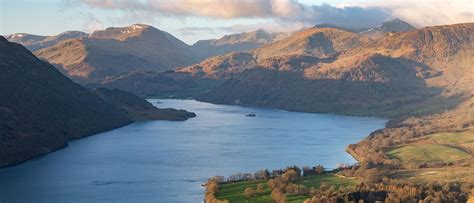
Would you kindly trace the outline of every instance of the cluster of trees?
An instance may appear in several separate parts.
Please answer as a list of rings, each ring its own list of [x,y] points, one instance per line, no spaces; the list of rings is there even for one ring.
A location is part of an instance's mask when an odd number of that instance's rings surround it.
[[[311,168],[307,166],[303,167],[303,176],[307,176],[314,175],[323,174],[325,173],[325,169],[322,165],[318,165],[316,166]]]
[[[279,176],[274,178],[269,179],[266,184],[267,188],[271,191],[271,197],[275,202],[280,203],[284,203],[287,199],[287,195],[309,195],[311,191],[303,185],[293,183],[301,177],[301,171],[296,171],[294,167],[285,170],[285,172]],[[257,185],[256,191],[253,187],[249,187],[244,190],[244,196],[249,199],[254,197],[258,194],[265,193],[265,184],[261,183]]]
[[[218,200],[215,195],[219,192],[219,183],[220,183],[218,179],[210,178],[208,181],[205,185],[206,186],[205,193],[205,203],[229,203],[229,201],[227,200]]]
[[[325,190],[320,188],[317,194],[304,202],[307,203],[321,203],[354,202],[382,202],[391,203],[408,202],[429,203],[434,202],[438,203],[445,202],[465,202],[468,200],[470,191],[474,187],[473,183],[466,183],[462,184],[456,183],[447,183],[443,184],[439,183],[431,183],[423,185],[415,185],[408,183],[398,184],[381,182],[379,183],[364,183],[360,184],[355,187],[345,188],[340,188],[337,190]]]
[[[301,173],[293,169],[288,169],[285,173],[278,177],[268,180],[267,183],[268,188],[272,191],[271,194],[272,199],[276,202],[280,203],[281,202],[285,202],[287,197],[286,198],[286,194],[292,194],[297,195],[301,193],[306,193],[307,191],[306,187],[302,185],[298,185],[293,183],[294,182],[300,177],[301,177]]]
[[[290,166],[284,169],[278,169],[270,171],[267,169],[258,171],[254,173],[239,173],[228,176],[227,178],[223,176],[215,176],[209,179],[220,183],[237,182],[241,181],[254,180],[267,180],[273,178],[279,177],[289,170],[292,170],[301,175],[305,176],[321,174],[325,173],[325,168],[321,165],[316,165],[318,166],[310,167],[306,166],[302,168],[295,166]]]

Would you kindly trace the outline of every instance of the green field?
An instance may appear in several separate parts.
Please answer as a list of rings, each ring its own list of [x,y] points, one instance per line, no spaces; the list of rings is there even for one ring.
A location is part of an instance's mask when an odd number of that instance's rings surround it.
[[[437,144],[416,144],[412,145],[408,145],[393,149],[391,151],[387,152],[387,156],[392,159],[397,159],[405,163],[425,164],[436,163],[447,163],[468,158],[470,157],[470,154],[462,150],[453,147]]]
[[[474,131],[468,131],[470,130],[458,133],[439,133],[430,135],[430,139],[434,141],[439,144],[459,145],[463,145],[471,143],[474,143]]]
[[[233,183],[227,183],[220,186],[219,192],[216,197],[219,199],[224,200],[224,199],[228,200],[232,203],[238,203],[242,202],[244,203],[247,201],[250,203],[264,203],[271,202],[270,192],[271,192],[267,185],[265,180],[253,180],[251,181],[244,181]],[[313,187],[317,188],[324,182],[330,186],[334,185],[337,189],[340,186],[354,186],[359,182],[353,178],[349,178],[339,177],[331,173],[326,174],[304,177],[294,183],[298,184],[302,184],[309,188]],[[251,199],[246,199],[243,194],[244,190],[249,187],[253,187],[255,190],[259,183],[263,183],[265,186],[265,192]],[[308,196],[288,196],[288,202],[302,202],[306,199],[311,198]]]

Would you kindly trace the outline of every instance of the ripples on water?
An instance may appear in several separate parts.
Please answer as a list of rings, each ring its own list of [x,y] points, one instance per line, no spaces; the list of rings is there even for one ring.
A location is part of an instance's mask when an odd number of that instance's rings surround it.
[[[356,142],[376,129],[383,127],[386,121],[381,119],[320,114],[289,112],[280,110],[223,105],[217,105],[189,100],[160,100],[162,104],[157,104],[157,100],[148,100],[159,107],[169,107],[185,109],[196,113],[197,117],[184,122],[158,121],[139,122],[111,131],[71,142],[69,147],[17,166],[0,169],[0,200],[8,202],[84,202],[111,201],[134,202],[201,202],[203,190],[200,186],[207,178],[216,175],[229,175],[239,172],[253,172],[257,170],[282,168],[291,165],[301,166],[322,164],[327,167],[333,167],[338,163],[354,163],[353,159],[344,152],[346,145]],[[246,117],[250,113],[255,113],[257,117]]]

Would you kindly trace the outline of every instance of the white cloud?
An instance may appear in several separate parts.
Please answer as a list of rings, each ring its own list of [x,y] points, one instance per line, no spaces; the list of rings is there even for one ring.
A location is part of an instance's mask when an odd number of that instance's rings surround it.
[[[137,13],[143,15],[156,15],[180,17],[198,17],[223,19],[246,18],[261,18],[278,19],[274,22],[287,22],[304,23],[308,25],[312,25],[320,23],[330,23],[354,27],[369,26],[380,23],[388,18],[386,11],[377,7],[368,7],[364,8],[358,7],[347,7],[339,8],[326,4],[315,6],[309,6],[301,3],[296,0],[191,0],[175,0],[171,1],[165,0],[143,0],[139,1],[125,0],[76,0],[76,2],[89,7],[107,10],[121,10],[130,13]]]
[[[345,26],[354,27],[364,27],[376,24],[388,19],[398,17],[416,25],[421,27],[429,25],[433,25],[448,24],[474,21],[474,0],[468,0],[390,0],[370,1],[341,4],[334,6],[328,4],[316,5],[308,5],[298,2],[298,0],[64,0],[75,2],[93,8],[108,10],[120,10],[129,12],[135,12],[135,16],[142,15],[158,15],[181,17],[195,16],[201,17],[227,19],[238,18],[271,18],[283,21],[297,22],[306,24],[329,23]]]
[[[303,4],[297,0],[64,0],[74,7],[81,8],[93,12],[99,10],[110,11],[109,19],[100,19],[116,24],[146,22],[152,22],[163,19],[178,19],[184,21],[191,18],[199,18],[211,22],[217,18],[220,22],[231,19],[239,21],[242,19],[265,19],[265,23],[253,23],[247,20],[242,24],[232,26],[212,25],[207,24],[188,26],[189,27],[210,27],[214,29],[174,29],[184,37],[195,38],[201,34],[206,36],[217,35],[224,33],[250,31],[261,28],[271,31],[292,31],[322,23],[327,23],[350,28],[367,28],[397,17],[419,27],[466,22],[473,22],[474,0],[351,0],[346,1],[351,3],[332,5],[328,4],[308,5],[312,1],[307,1]],[[86,31],[102,27],[102,23],[97,19],[87,22]]]
[[[359,3],[339,5],[340,6],[355,6],[367,8],[372,7],[378,7],[383,8],[389,12],[392,16],[400,18],[419,27],[438,25],[470,22],[474,22],[474,0],[402,0],[390,1],[386,0],[384,1],[375,1],[363,3]]]

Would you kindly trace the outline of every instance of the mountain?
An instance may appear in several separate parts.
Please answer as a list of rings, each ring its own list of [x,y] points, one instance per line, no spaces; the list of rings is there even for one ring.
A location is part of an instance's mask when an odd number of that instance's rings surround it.
[[[294,55],[303,55],[312,56],[320,58],[334,58],[342,51],[353,47],[360,46],[370,41],[371,40],[361,35],[335,28],[308,28],[294,33],[288,37],[261,47],[252,51],[256,56],[257,61],[277,56]]]
[[[128,124],[135,120],[152,119],[159,119],[182,120],[193,115],[188,112],[173,110],[158,110],[145,101],[135,96],[120,91],[96,90],[89,90],[69,80],[48,63],[38,59],[34,55],[21,45],[9,42],[4,38],[0,36],[0,133],[0,167],[18,163],[39,155],[53,151],[67,145],[68,140],[80,138]]]
[[[277,108],[295,111],[333,113],[353,115],[381,115],[385,112],[389,112],[400,104],[414,102],[437,92],[426,87],[423,80],[417,77],[415,67],[419,64],[409,61],[395,59],[376,54],[374,55],[360,56],[346,66],[336,66],[318,67],[318,65],[306,65],[308,59],[303,58],[299,61],[289,58],[279,63],[272,68],[262,66],[244,71],[229,79],[215,89],[200,96],[196,99],[215,103],[250,105]]]
[[[451,25],[428,27],[407,32],[396,33],[382,38],[364,47],[356,48],[346,54],[351,55],[358,53],[362,53],[375,52],[395,58],[401,58],[416,61],[431,70],[422,73],[427,77],[425,81],[430,86],[436,87],[452,94],[458,94],[463,92],[472,91],[474,88],[474,70],[471,65],[474,61],[474,36],[471,34],[474,33],[474,23],[464,23]]]
[[[283,39],[266,44],[260,47],[247,52],[236,52],[209,58],[197,64],[178,69],[178,71],[191,73],[197,76],[215,78],[228,78],[233,75],[241,72],[245,70],[261,66],[279,69],[277,66],[285,64],[290,69],[297,69],[303,60],[307,60],[307,65],[324,61],[332,61],[341,53],[351,47],[360,46],[371,41],[371,40],[361,35],[342,30],[335,28],[309,28],[294,33]]]
[[[233,52],[228,54],[208,58],[197,64],[196,64],[178,69],[179,72],[184,72],[194,74],[192,75],[200,77],[221,78],[227,78],[231,77],[234,73],[238,73],[244,70],[256,67],[257,63],[254,58],[253,54],[246,52]]]
[[[366,35],[374,38],[379,37],[385,34],[385,33],[396,32],[407,32],[415,30],[416,28],[408,23],[397,18],[383,23],[367,30],[360,32],[360,34]]]
[[[87,37],[79,39],[64,40],[53,46],[36,51],[35,55],[55,65],[64,73],[73,79],[81,83],[97,83],[102,81],[109,77],[119,75],[125,72],[141,70],[150,70],[159,71],[172,69],[179,66],[189,65],[197,61],[193,51],[190,46],[184,43],[170,34],[150,26],[141,24],[137,24],[126,27],[110,28],[103,30],[95,31]]]
[[[229,35],[226,35],[219,39],[205,40],[200,40],[193,44],[193,48],[198,55],[200,59],[204,59],[210,57],[219,55],[223,55],[232,52],[240,52],[249,51],[255,48],[257,48],[263,45],[283,38],[289,35],[289,33],[270,33],[264,30],[260,29],[252,32],[241,33]]]
[[[399,32],[384,36],[374,41],[361,35],[333,28],[312,28],[298,32],[282,40],[265,45],[252,51],[254,57],[248,60],[229,63],[231,56],[226,59],[210,60],[218,63],[201,63],[186,69],[190,72],[203,72],[208,78],[222,75],[227,76],[232,72],[232,77],[216,88],[198,97],[199,100],[218,103],[273,107],[297,111],[318,112],[328,112],[355,115],[369,115],[395,117],[406,115],[431,113],[455,106],[467,95],[472,94],[474,87],[474,73],[472,67],[474,52],[473,23],[429,27],[408,32]],[[254,67],[247,67],[248,61],[256,61]],[[227,73],[222,74],[224,67],[230,68]]]
[[[87,35],[89,34],[79,31],[67,31],[60,34],[53,36],[41,36],[22,33],[13,34],[5,36],[5,37],[8,41],[18,43],[24,46],[31,51],[35,51],[44,48],[52,46],[63,40],[68,39],[78,39],[89,36]]]
[[[1,59],[0,94],[0,115],[1,147],[0,166],[3,166],[20,162],[40,154],[51,152],[66,145],[68,140],[81,137],[122,126],[132,122],[125,113],[108,104],[92,92],[70,81],[49,64],[38,59],[22,46],[7,42],[4,38],[0,38],[0,55]]]

